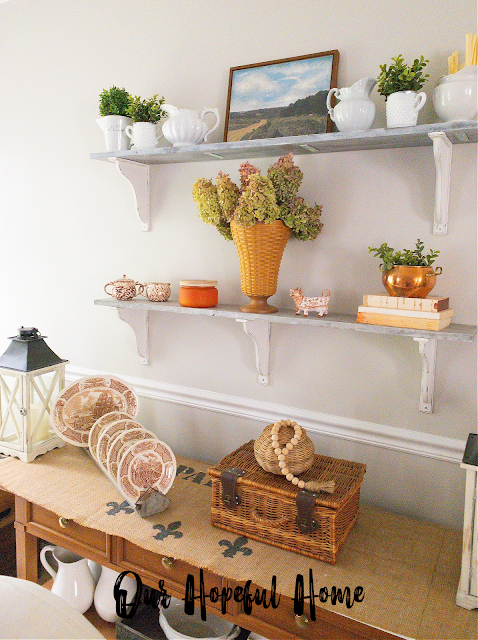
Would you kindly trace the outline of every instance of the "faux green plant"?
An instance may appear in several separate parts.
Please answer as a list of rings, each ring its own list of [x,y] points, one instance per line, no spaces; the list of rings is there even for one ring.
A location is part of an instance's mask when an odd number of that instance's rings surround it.
[[[144,122],[157,123],[162,117],[168,115],[161,108],[165,101],[164,97],[158,98],[157,94],[147,100],[143,100],[138,95],[131,98],[127,111],[127,115],[133,119],[133,122]]]
[[[411,66],[405,64],[404,58],[399,53],[398,57],[392,58],[392,64],[388,66],[385,64],[379,65],[381,71],[377,80],[377,86],[379,94],[384,95],[386,100],[392,93],[402,91],[420,91],[429,76],[423,73],[424,68],[429,61],[422,56],[414,60]]]
[[[123,88],[118,88],[114,86],[107,90],[105,89],[100,93],[99,110],[100,116],[116,115],[119,116],[128,116],[127,111],[131,98],[130,94]]]
[[[227,175],[220,172],[214,185],[211,180],[198,179],[193,187],[193,199],[197,203],[200,216],[206,224],[213,224],[226,239],[232,239],[230,225],[231,219],[244,226],[251,226],[258,223],[268,224],[281,219],[291,230],[293,236],[300,240],[311,240],[317,237],[323,226],[321,220],[322,206],[316,204],[312,207],[296,194],[304,177],[299,168],[294,165],[293,155],[289,154],[280,159],[268,169],[267,176],[262,176],[259,169],[248,162],[241,164],[239,171],[241,185],[240,189]]]
[[[440,252],[437,250],[431,250],[425,255],[423,254],[424,244],[419,238],[413,250],[405,249],[403,251],[396,251],[385,243],[378,247],[368,247],[369,253],[374,252],[374,256],[382,259],[381,271],[386,271],[398,265],[417,266],[431,266],[438,256]]]

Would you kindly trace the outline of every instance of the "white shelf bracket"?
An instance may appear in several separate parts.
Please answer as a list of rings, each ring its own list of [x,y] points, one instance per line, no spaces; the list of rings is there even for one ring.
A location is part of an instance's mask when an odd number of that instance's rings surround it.
[[[419,410],[425,413],[433,413],[434,388],[435,378],[436,361],[437,339],[433,338],[414,337],[414,341],[418,342],[422,365],[420,395]]]
[[[434,234],[447,234],[450,184],[452,155],[452,144],[447,135],[443,132],[431,132],[427,134],[433,140],[433,148],[436,170],[436,177],[435,200],[433,231]]]
[[[259,384],[269,385],[269,374],[270,366],[269,362],[270,350],[270,322],[263,320],[247,320],[238,318],[236,321],[242,323],[245,333],[252,338],[255,348],[256,364]]]
[[[137,213],[140,219],[142,231],[150,231],[151,227],[150,219],[151,215],[150,177],[150,166],[145,164],[123,159],[119,160],[114,158],[115,163],[120,173],[127,179],[131,186],[134,194]]]
[[[131,309],[117,308],[119,318],[128,324],[133,330],[135,334],[137,349],[140,359],[141,364],[145,365],[149,364],[149,311],[141,309]]]

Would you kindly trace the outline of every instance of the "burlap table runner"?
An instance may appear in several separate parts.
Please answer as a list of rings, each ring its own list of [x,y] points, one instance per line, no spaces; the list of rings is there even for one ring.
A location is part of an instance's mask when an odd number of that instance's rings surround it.
[[[330,601],[322,606],[366,623],[410,638],[468,640],[475,639],[478,621],[477,611],[467,611],[454,605],[461,563],[461,533],[432,524],[399,516],[362,504],[359,519],[340,554],[335,566],[260,543],[214,527],[210,523],[211,486],[206,463],[178,457],[178,476],[168,494],[171,504],[165,512],[144,519],[134,512],[112,484],[83,450],[69,445],[49,452],[29,464],[10,457],[0,459],[0,486],[78,524],[127,539],[139,546],[192,564],[238,581],[249,580],[263,588],[270,588],[272,576],[276,574],[278,592],[293,599],[297,575],[303,574],[307,591],[309,570],[312,569],[316,594],[323,587],[350,587],[352,591],[358,586],[363,587],[364,599],[348,610],[345,604],[331,605]]]

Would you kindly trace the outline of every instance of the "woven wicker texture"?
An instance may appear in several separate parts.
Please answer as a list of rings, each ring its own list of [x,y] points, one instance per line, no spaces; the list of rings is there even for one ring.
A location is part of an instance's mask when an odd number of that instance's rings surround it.
[[[333,494],[320,493],[316,501],[314,517],[319,523],[318,531],[308,534],[301,533],[296,523],[297,510],[296,503],[297,488],[281,476],[271,474],[265,471],[257,464],[254,454],[254,441],[251,440],[225,458],[208,472],[212,479],[212,524],[219,527],[262,542],[334,564],[340,550],[357,519],[359,510],[360,488],[366,468],[363,464],[316,455],[312,467],[300,477],[305,480],[335,480],[335,490]],[[247,473],[237,481],[237,490],[242,502],[233,510],[226,509],[222,501],[222,485],[220,479],[221,472],[231,468],[241,468]]]
[[[258,223],[250,227],[245,227],[232,220],[231,225],[231,230],[234,242],[236,246],[239,258],[241,278],[241,290],[246,295],[271,296],[276,292],[279,269],[283,252],[290,235],[290,230],[282,221],[278,220],[268,224]]]
[[[273,424],[269,424],[263,431],[254,444],[254,454],[258,463],[265,471],[282,475],[281,469],[271,441],[271,431]],[[303,429],[302,436],[298,444],[291,450],[287,456],[287,464],[290,471],[295,475],[300,474],[310,468],[314,461],[314,445]],[[278,444],[283,448],[294,436],[294,428],[290,426],[281,426],[278,436],[279,436]]]

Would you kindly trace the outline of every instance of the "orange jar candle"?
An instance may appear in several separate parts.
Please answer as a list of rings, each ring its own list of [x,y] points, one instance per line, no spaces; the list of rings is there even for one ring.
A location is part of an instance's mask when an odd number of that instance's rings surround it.
[[[218,281],[202,280],[181,280],[178,299],[181,306],[199,308],[215,307],[218,302],[218,291],[216,287]]]

